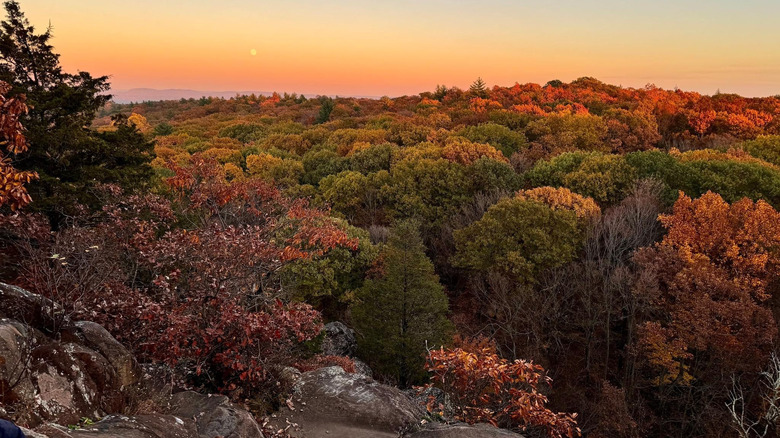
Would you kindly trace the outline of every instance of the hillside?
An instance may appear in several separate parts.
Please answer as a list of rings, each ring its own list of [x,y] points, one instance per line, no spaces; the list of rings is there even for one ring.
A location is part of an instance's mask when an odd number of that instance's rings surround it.
[[[127,93],[111,99],[110,77],[64,71],[52,46],[52,26],[37,32],[15,1],[8,0],[0,38],[0,416],[51,438],[94,436],[161,438],[380,436],[434,437],[515,436],[561,438],[714,437],[775,437],[780,423],[780,96],[759,98],[611,85],[592,78],[490,87],[479,77],[467,89],[444,86],[397,98],[329,97],[325,85],[320,96],[271,93],[203,97],[186,90],[168,90],[175,99],[126,104]],[[263,47],[230,50],[203,31],[210,44],[172,55],[175,75],[152,69],[166,81],[190,73],[183,61],[196,52],[198,74],[238,66],[250,77]],[[336,87],[344,78],[322,78],[308,81]],[[308,61],[279,42],[285,55]],[[188,33],[178,33],[183,48],[191,44]],[[161,95],[140,90],[138,100]],[[181,80],[182,88],[206,83]],[[144,56],[158,49],[144,43]]]

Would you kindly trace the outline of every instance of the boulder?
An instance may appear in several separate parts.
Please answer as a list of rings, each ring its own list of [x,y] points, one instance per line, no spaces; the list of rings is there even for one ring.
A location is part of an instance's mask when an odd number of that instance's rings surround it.
[[[352,358],[355,366],[355,373],[368,377],[373,377],[373,372],[371,368],[364,362],[358,359]]]
[[[23,379],[28,358],[26,357],[34,346],[35,339],[31,337],[31,329],[20,323],[6,319],[0,320],[0,381],[4,388],[15,387]]]
[[[24,434],[26,438],[50,438],[46,435],[30,430],[23,427],[20,428]]]
[[[464,423],[449,424],[439,423],[430,423],[421,430],[406,436],[409,438],[521,438],[523,436],[504,429],[500,429],[488,424],[469,425]]]
[[[141,374],[141,369],[135,357],[122,345],[103,327],[96,323],[88,321],[79,321],[74,324],[81,339],[84,345],[98,352],[105,357],[114,369],[118,378],[118,384],[121,386],[129,386],[137,382]]]
[[[100,370],[100,361],[106,362],[100,355],[95,352],[73,344],[62,344],[51,342],[34,349],[31,354],[31,362],[29,377],[35,391],[33,399],[28,402],[34,416],[28,420],[32,422],[36,419],[63,424],[77,424],[82,417],[99,418],[105,414],[102,408],[103,390],[90,374],[101,374],[100,379],[112,380],[109,370]],[[82,360],[88,361],[86,365]]]
[[[355,334],[353,330],[339,321],[329,323],[324,326],[325,336],[322,345],[322,350],[324,355],[341,356],[353,356],[356,350],[357,344]]]
[[[424,414],[422,409],[397,388],[383,385],[366,376],[347,373],[340,367],[334,366],[303,373],[299,381],[295,384],[287,407],[283,407],[270,422],[274,429],[286,429],[291,436],[298,437],[315,438],[340,436],[357,438],[380,437],[396,437],[401,433],[418,429]]]
[[[54,312],[61,311],[61,309],[51,301],[39,295],[34,294],[19,287],[0,282],[0,317],[11,319],[30,326],[43,330],[47,328],[52,328],[57,325],[50,316]]]
[[[285,388],[292,388],[300,379],[301,375],[301,371],[296,368],[288,366],[279,368],[277,375],[280,385]]]
[[[199,437],[196,427],[195,422],[191,420],[187,421],[181,418],[172,415],[148,414],[131,417],[119,415],[111,415],[94,424],[68,432],[68,436],[75,438],[103,437],[108,438],[195,438]]]
[[[237,407],[224,396],[218,395],[204,395],[191,391],[187,391],[174,394],[171,399],[172,414],[178,417],[195,421],[200,438],[247,438],[262,437],[263,435],[253,416],[247,411]]]

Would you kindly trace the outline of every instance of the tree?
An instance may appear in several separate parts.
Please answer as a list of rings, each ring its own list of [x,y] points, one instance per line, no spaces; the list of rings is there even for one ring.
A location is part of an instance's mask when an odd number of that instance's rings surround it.
[[[445,97],[446,97],[448,92],[448,88],[446,86],[442,85],[437,85],[434,93],[433,94],[433,98],[438,101],[443,101]]]
[[[9,91],[10,87],[6,82],[0,82],[0,146],[4,146],[5,153],[0,149],[0,207],[7,205],[14,211],[30,203],[31,199],[25,187],[27,183],[37,178],[37,174],[33,172],[16,170],[13,166],[11,157],[27,151],[27,141],[24,135],[24,130],[21,124],[20,119],[27,110],[23,96],[16,98],[6,98],[5,94]]]
[[[529,426],[543,430],[552,438],[574,438],[581,434],[576,422],[577,414],[556,413],[545,407],[549,399],[540,392],[541,387],[550,385],[552,381],[541,366],[522,360],[508,361],[498,356],[494,348],[484,347],[473,351],[461,348],[432,350],[428,358],[428,371],[432,373],[433,385],[443,390],[449,397],[448,403],[451,407],[442,406],[446,414],[454,414],[455,419],[473,424],[479,422],[487,422],[497,427],[508,427],[525,431]]]
[[[508,158],[514,153],[526,148],[527,141],[524,135],[520,132],[514,131],[505,126],[494,123],[487,123],[474,126],[469,126],[458,131],[458,135],[462,136],[476,143],[487,143],[499,150]]]
[[[361,356],[370,362],[375,370],[405,387],[421,382],[424,376],[424,369],[426,346],[431,348],[442,345],[448,338],[453,326],[447,318],[448,301],[431,262],[425,254],[425,249],[414,221],[403,221],[396,225],[387,244],[381,250],[378,263],[374,269],[374,276],[368,279],[358,294],[359,302],[351,308],[355,327],[360,336],[358,344]]]
[[[780,214],[765,202],[743,199],[729,206],[718,194],[709,192],[694,201],[681,193],[672,214],[659,217],[667,232],[661,243],[636,253],[635,261],[643,270],[642,280],[636,287],[635,293],[654,304],[653,316],[640,327],[640,346],[655,376],[653,380],[657,385],[666,384],[687,385],[704,374],[702,367],[714,366],[736,371],[752,369],[758,357],[767,357],[768,351],[776,337],[776,325],[771,311],[766,303],[770,298],[769,284],[780,272]],[[709,358],[705,363],[697,359],[703,356]]]
[[[466,178],[464,166],[442,159],[407,159],[395,164],[391,170],[392,184],[390,192],[393,203],[393,213],[400,218],[420,218],[424,221],[422,226],[434,225],[441,221],[454,211],[463,202],[468,200],[469,182]]]
[[[487,98],[489,94],[488,95],[488,90],[486,85],[482,78],[479,77],[470,85],[469,92],[477,97],[483,98]]]
[[[135,129],[127,129],[127,119],[115,120],[117,129],[113,133],[101,134],[89,129],[96,112],[108,102],[111,96],[104,93],[109,89],[108,76],[92,77],[87,71],[76,74],[64,73],[59,64],[59,56],[50,44],[51,28],[38,35],[28,21],[16,1],[6,1],[4,5],[8,17],[0,25],[0,79],[12,85],[10,96],[26,95],[30,109],[23,121],[31,147],[29,153],[20,157],[19,166],[40,174],[40,179],[28,186],[34,200],[32,207],[46,213],[56,222],[75,211],[78,203],[97,207],[101,204],[93,189],[98,183],[116,183],[128,189],[141,187],[151,175],[152,144],[136,133]]]
[[[519,191],[515,196],[516,199],[534,201],[544,203],[554,210],[569,210],[573,211],[582,224],[584,228],[598,220],[601,214],[601,211],[597,204],[591,198],[587,198],[572,192],[566,188],[539,187],[534,189],[524,190]]]
[[[35,227],[15,227],[12,231],[26,237],[16,283],[58,302],[68,315],[100,323],[143,359],[164,362],[194,384],[221,390],[241,399],[263,394],[277,365],[293,365],[307,351],[300,344],[316,337],[322,329],[320,314],[306,303],[284,301],[282,274],[287,266],[303,260],[323,260],[332,249],[345,249],[344,257],[358,250],[358,239],[351,238],[338,222],[300,200],[289,200],[270,184],[256,179],[227,181],[218,163],[195,156],[190,167],[170,165],[174,176],[164,181],[175,201],[154,194],[125,196],[114,186],[104,195],[110,199],[101,215],[77,218],[77,223],[54,232],[47,229],[33,234]]]
[[[366,175],[353,171],[343,171],[338,174],[325,177],[320,182],[320,189],[322,197],[333,209],[345,215],[352,223],[361,224],[374,224],[381,218],[384,200],[383,188],[389,181],[389,175],[386,171],[382,171]]]
[[[466,165],[472,164],[481,158],[487,158],[508,163],[508,159],[504,155],[489,144],[473,143],[467,139],[462,137],[451,137],[446,140],[446,145],[442,151],[442,157],[455,163]]]
[[[772,352],[767,367],[760,374],[762,380],[760,389],[762,402],[762,410],[753,417],[750,411],[749,400],[742,385],[734,377],[726,406],[731,416],[733,428],[738,432],[740,438],[764,438],[770,431],[777,429],[777,424],[780,417],[780,357]]]
[[[480,220],[454,233],[457,252],[453,260],[455,266],[486,272],[498,272],[519,281],[530,284],[534,282],[539,273],[546,269],[559,266],[573,259],[584,237],[584,231],[575,212],[567,209],[555,210],[541,202],[519,199],[503,199],[488,209]]]
[[[547,161],[538,161],[534,167],[523,175],[527,182],[534,186],[548,185],[558,187],[566,187],[579,194],[590,197],[603,204],[613,204],[618,202],[629,193],[637,178],[635,170],[628,164],[623,156],[598,153],[572,152],[559,155]]]
[[[780,136],[776,135],[770,136],[760,136],[753,140],[744,142],[739,145],[748,153],[753,156],[759,158],[780,167]]]
[[[316,119],[315,124],[321,124],[326,122],[330,120],[331,113],[335,107],[335,104],[332,98],[323,95],[320,99],[321,106],[318,115]]]

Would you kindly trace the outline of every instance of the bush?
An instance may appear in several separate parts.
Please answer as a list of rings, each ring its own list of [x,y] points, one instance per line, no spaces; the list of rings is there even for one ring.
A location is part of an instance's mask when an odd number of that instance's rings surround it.
[[[549,437],[559,438],[580,436],[581,432],[576,423],[577,414],[556,413],[545,407],[549,399],[540,392],[542,386],[550,385],[552,381],[541,366],[521,360],[510,362],[499,357],[492,348],[487,347],[476,351],[467,351],[460,348],[432,350],[428,357],[428,370],[432,375],[432,386],[438,387],[448,395],[451,408],[429,404],[429,409],[468,423],[486,422],[498,427],[517,429],[524,432],[528,427],[543,429]]]

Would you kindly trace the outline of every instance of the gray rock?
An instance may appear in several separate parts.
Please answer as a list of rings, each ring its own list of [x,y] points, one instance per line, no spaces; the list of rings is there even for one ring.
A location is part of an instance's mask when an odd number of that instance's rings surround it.
[[[325,338],[322,345],[323,354],[335,356],[353,356],[356,350],[357,344],[354,331],[339,321],[326,324],[324,328],[325,334]]]
[[[424,414],[423,410],[398,389],[381,384],[365,376],[347,373],[341,367],[335,366],[304,373],[294,386],[289,406],[281,409],[271,421],[275,429],[288,429],[288,433],[295,437],[318,438],[340,436],[357,438],[380,437],[397,437],[399,433],[416,429],[419,425]]]
[[[373,372],[371,368],[364,362],[358,359],[353,359],[355,366],[355,373],[361,375],[371,378],[373,377]]]
[[[124,402],[121,388],[138,380],[138,365],[131,353],[98,324],[87,322],[73,324],[64,317],[55,322],[44,315],[58,310],[50,301],[17,287],[0,283],[0,318],[0,353],[0,383],[4,389],[3,402],[14,406],[15,421],[34,426],[49,422],[67,425],[78,423],[82,417],[95,418],[121,410]],[[58,328],[59,340],[40,331]]]
[[[34,294],[19,287],[0,282],[0,317],[12,319],[39,329],[44,331],[57,325],[50,316],[54,313],[61,312],[61,308],[49,300],[39,295]]]
[[[504,429],[500,429],[488,424],[469,425],[464,423],[451,424],[435,423],[431,423],[421,430],[406,436],[409,438],[521,438],[523,436]]]
[[[35,389],[34,396],[29,405],[39,419],[65,425],[78,423],[82,417],[97,418],[104,416],[102,388],[92,378],[90,374],[106,372],[108,370],[97,370],[99,363],[84,364],[83,359],[91,363],[93,359],[97,362],[100,355],[83,347],[72,344],[61,344],[52,342],[35,348],[32,352],[32,362],[29,378]]]
[[[92,425],[68,432],[68,436],[75,438],[103,437],[108,438],[195,438],[199,437],[194,421],[182,419],[172,415],[149,414],[130,417],[119,415],[111,415]]]
[[[23,427],[20,427],[26,438],[49,438],[49,436],[44,434],[40,433],[27,429]]]
[[[263,437],[263,433],[253,417],[250,413],[237,407],[229,401],[227,397],[219,395],[204,395],[190,391],[173,394],[171,401],[172,409],[171,414],[181,418],[194,420],[196,424],[198,433],[201,438],[214,438],[218,437],[229,438],[248,438]]]
[[[122,345],[103,327],[96,323],[88,321],[79,321],[73,325],[78,329],[78,333],[83,340],[84,345],[95,350],[104,356],[115,370],[118,378],[118,384],[121,386],[129,386],[137,382],[141,373],[141,368],[133,355]]]
[[[22,324],[15,321],[5,319],[0,322],[0,359],[0,382],[2,382],[4,387],[15,386],[23,377],[25,370],[26,357],[33,346],[34,339],[30,339],[30,333],[27,327]]]

